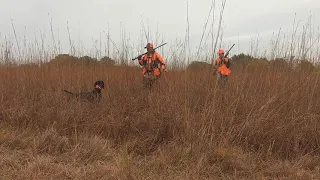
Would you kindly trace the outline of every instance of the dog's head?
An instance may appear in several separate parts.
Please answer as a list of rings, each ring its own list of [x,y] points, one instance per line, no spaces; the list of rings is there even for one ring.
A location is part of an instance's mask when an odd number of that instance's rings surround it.
[[[95,88],[104,89],[104,81],[96,81],[94,85]]]

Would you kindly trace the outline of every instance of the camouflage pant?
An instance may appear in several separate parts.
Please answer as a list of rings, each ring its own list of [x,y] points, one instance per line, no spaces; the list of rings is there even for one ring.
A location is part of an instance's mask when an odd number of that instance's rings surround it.
[[[145,74],[144,76],[143,74],[143,79],[142,83],[143,81],[143,86],[144,88],[148,88],[150,89],[154,83],[158,80],[160,76],[157,76]]]
[[[228,80],[228,76],[226,75],[222,75],[221,73],[217,73],[218,83],[224,88],[225,87]]]

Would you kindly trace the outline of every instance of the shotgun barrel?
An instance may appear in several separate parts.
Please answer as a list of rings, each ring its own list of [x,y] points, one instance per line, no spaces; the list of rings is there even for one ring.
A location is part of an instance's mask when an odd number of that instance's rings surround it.
[[[233,46],[229,49],[225,55],[226,58],[229,54],[229,53],[231,50],[235,45],[234,43]]]

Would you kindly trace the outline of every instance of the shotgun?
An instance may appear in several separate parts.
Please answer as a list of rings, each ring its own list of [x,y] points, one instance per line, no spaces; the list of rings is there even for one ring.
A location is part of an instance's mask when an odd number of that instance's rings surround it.
[[[143,55],[147,54],[147,52],[145,53],[140,55],[135,58],[132,59],[132,61],[138,59],[139,56],[143,56]],[[167,44],[168,43],[165,43],[155,48],[154,49],[154,50],[163,46]]]

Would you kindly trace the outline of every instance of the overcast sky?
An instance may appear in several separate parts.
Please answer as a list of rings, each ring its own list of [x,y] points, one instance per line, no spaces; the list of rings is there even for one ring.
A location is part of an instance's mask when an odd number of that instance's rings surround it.
[[[0,22],[1,41],[6,36],[13,34],[11,22],[13,22],[17,33],[21,38],[26,34],[28,40],[32,41],[36,35],[37,36],[42,33],[46,33],[46,39],[51,41],[50,20],[51,16],[53,20],[53,29],[55,37],[60,39],[62,48],[66,54],[69,51],[67,27],[68,20],[72,39],[77,43],[80,35],[80,38],[86,48],[92,48],[93,39],[98,40],[102,31],[107,31],[109,26],[112,39],[120,46],[120,29],[125,30],[130,42],[137,44],[141,42],[141,19],[143,18],[146,27],[148,25],[154,38],[157,30],[169,47],[174,46],[180,39],[184,38],[186,29],[186,22],[187,0],[163,0],[159,1],[151,0],[101,0],[0,0]],[[292,27],[294,16],[297,12],[297,19],[302,20],[302,24],[306,22],[310,13],[315,16],[313,22],[315,26],[320,26],[320,0],[227,0],[224,16],[223,26],[226,27],[222,34],[225,41],[224,47],[234,43],[241,46],[236,47],[236,51],[249,51],[249,44],[250,38],[255,37],[257,33],[267,42],[272,32],[277,32],[281,26],[285,31]],[[204,24],[209,12],[212,0],[189,0],[190,43],[192,44],[192,50],[195,51],[200,42],[203,31]],[[218,17],[220,10],[221,0],[216,0],[217,6],[216,13],[216,26],[218,23]],[[141,44],[140,50],[144,50]],[[139,50],[139,45],[135,49]],[[104,33],[102,37],[105,38]]]

